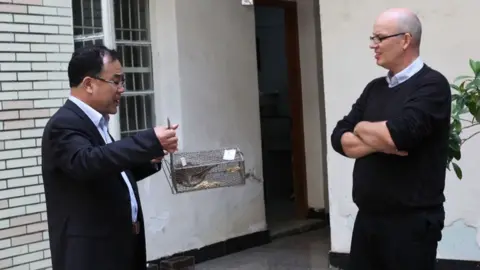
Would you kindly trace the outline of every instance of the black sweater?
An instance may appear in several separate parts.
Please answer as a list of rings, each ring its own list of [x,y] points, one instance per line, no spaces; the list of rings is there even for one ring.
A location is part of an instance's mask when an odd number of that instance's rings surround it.
[[[425,65],[422,69],[406,81],[390,89],[385,77],[377,78],[368,84],[348,115],[338,122],[331,136],[331,142],[335,151],[345,156],[341,143],[341,137],[346,132],[352,132],[357,123],[361,121],[377,122],[386,120],[390,134],[398,150],[408,151],[409,155],[405,157],[380,153],[375,153],[356,159],[353,174],[353,200],[360,209],[369,212],[377,212],[406,211],[422,208],[441,206],[445,200],[444,194],[449,131],[450,127],[451,93],[448,80],[440,73]]]

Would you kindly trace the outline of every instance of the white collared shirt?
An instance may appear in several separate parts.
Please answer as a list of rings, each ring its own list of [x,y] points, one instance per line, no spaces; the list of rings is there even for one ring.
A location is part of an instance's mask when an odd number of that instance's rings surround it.
[[[89,118],[97,128],[98,131],[104,140],[106,144],[111,143],[112,141],[108,132],[108,116],[106,117],[103,116],[98,112],[87,104],[75,97],[71,96],[70,95],[69,100],[76,104]],[[137,222],[138,206],[133,190],[133,189],[126,173],[122,171],[121,174],[124,180],[124,181],[128,188],[130,196],[132,217],[132,222]]]
[[[424,65],[424,63],[419,57],[414,61],[407,67],[403,70],[392,77],[390,72],[387,74],[386,79],[388,83],[390,88],[392,88],[404,82],[410,78],[422,69]]]

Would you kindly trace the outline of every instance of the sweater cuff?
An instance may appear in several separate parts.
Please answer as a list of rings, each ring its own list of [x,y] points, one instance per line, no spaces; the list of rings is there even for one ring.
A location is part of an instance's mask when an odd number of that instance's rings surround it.
[[[337,151],[340,154],[344,156],[346,156],[346,154],[344,152],[343,147],[341,143],[341,139],[344,133],[349,132],[351,131],[347,129],[340,129],[342,130],[338,130],[333,134],[332,135],[332,146],[336,152]]]
[[[392,121],[387,121],[386,124],[386,126],[389,132],[391,138],[395,146],[398,151],[406,151],[407,149],[406,142],[403,138],[400,133],[401,133],[394,123],[390,122]]]

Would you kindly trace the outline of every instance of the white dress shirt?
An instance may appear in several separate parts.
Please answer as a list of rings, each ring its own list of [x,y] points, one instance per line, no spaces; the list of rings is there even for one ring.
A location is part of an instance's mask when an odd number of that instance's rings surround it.
[[[389,88],[392,88],[404,82],[410,78],[423,68],[424,64],[424,63],[419,57],[407,67],[405,69],[398,73],[393,76],[391,76],[390,72],[387,74],[386,79],[389,85]]]

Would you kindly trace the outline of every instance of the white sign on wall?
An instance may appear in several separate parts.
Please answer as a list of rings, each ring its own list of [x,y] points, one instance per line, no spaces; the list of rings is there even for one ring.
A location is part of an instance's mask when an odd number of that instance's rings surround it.
[[[240,0],[242,1],[242,5],[249,6],[254,5],[254,0]]]

